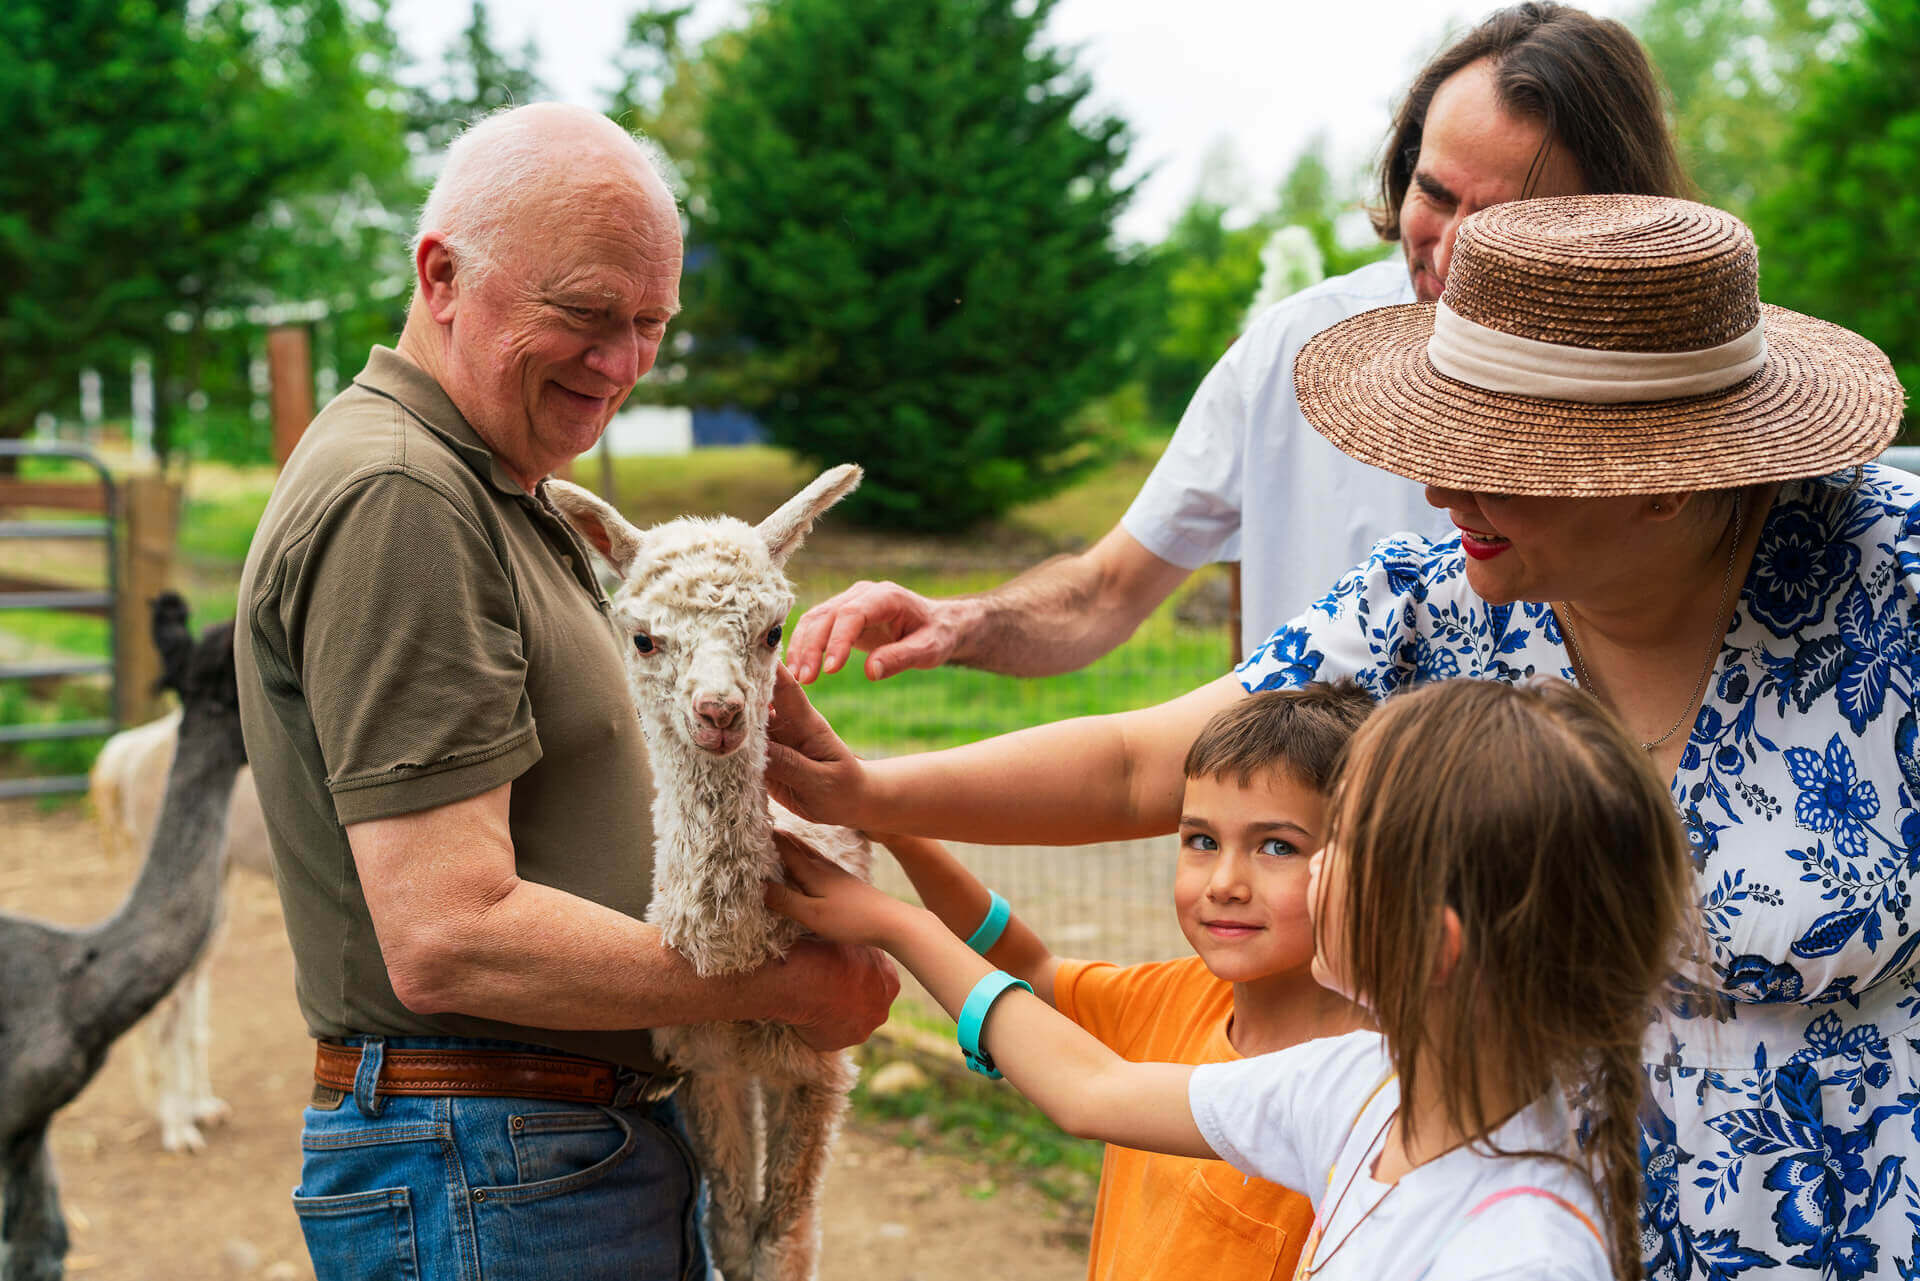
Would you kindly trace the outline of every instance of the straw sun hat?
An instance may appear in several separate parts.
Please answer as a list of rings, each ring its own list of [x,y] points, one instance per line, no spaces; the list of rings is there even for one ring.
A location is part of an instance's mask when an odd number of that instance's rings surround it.
[[[1558,197],[1506,203],[1478,212],[1460,224],[1442,299],[1363,312],[1319,334],[1297,354],[1294,378],[1300,409],[1317,430],[1351,457],[1421,482],[1478,492],[1570,497],[1642,494],[1725,487],[1820,475],[1873,458],[1891,442],[1899,423],[1905,396],[1887,358],[1869,341],[1839,326],[1758,301],[1756,248],[1746,225],[1718,209],[1679,199],[1619,195]]]

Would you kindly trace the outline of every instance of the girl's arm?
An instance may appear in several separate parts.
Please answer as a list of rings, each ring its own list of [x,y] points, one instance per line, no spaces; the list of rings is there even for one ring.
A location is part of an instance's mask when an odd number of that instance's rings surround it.
[[[1083,1029],[1035,997],[1014,988],[998,998],[984,1022],[980,1042],[1005,1077],[1068,1133],[1142,1150],[1197,1157],[1215,1157],[1193,1118],[1187,1092],[1191,1065],[1127,1062]],[[825,938],[881,946],[906,965],[956,1019],[970,991],[995,968],[970,950],[931,912],[897,900],[793,842],[778,840],[794,886],[768,884],[767,903]]]
[[[968,939],[986,917],[990,902],[989,890],[939,840],[891,834],[877,834],[872,836],[896,857],[924,904],[956,938]],[[1054,981],[1061,962],[1034,931],[1016,914],[1008,920],[998,941],[985,954],[992,965],[1030,983],[1035,993],[1052,1006]]]
[[[1209,718],[1245,695],[1231,673],[1167,703],[1126,713],[1064,721],[947,750],[866,763],[849,751],[783,668],[778,670],[767,779],[776,799],[808,819],[867,829],[1000,844],[1070,844],[1158,835],[1176,830],[1184,784],[1183,762],[1190,743]]]

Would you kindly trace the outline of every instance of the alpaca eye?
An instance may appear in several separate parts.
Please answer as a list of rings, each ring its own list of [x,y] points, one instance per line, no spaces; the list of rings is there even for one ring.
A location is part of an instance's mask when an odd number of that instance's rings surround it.
[[[776,625],[769,630],[765,638],[766,645],[770,648],[777,649],[783,634],[783,629],[782,625]]]
[[[656,647],[654,639],[644,633],[636,633],[634,637],[634,644],[637,651],[644,655],[653,653]]]

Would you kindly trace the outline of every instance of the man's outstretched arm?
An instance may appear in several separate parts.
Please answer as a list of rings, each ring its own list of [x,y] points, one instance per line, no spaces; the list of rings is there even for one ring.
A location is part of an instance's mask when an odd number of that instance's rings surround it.
[[[802,684],[843,667],[852,649],[867,651],[866,676],[875,681],[902,671],[952,664],[1017,676],[1052,675],[1081,669],[1122,643],[1191,572],[1154,555],[1118,525],[1086,552],[1052,558],[988,592],[947,598],[927,598],[891,582],[861,582],[807,611],[794,629],[787,654],[787,667]]]

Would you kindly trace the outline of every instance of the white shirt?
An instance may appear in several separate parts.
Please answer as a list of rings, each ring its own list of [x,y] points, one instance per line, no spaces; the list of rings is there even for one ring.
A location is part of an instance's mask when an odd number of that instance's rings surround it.
[[[1404,1174],[1396,1185],[1378,1183],[1369,1175],[1386,1125],[1400,1100],[1382,1036],[1358,1032],[1304,1043],[1269,1055],[1195,1068],[1188,1093],[1197,1127],[1218,1155],[1244,1173],[1300,1190],[1313,1202],[1320,1231],[1315,1278],[1375,1281],[1522,1281],[1612,1281],[1608,1255],[1594,1231],[1607,1231],[1586,1176],[1563,1164],[1542,1158],[1492,1157],[1469,1146],[1454,1149]],[[1500,1148],[1573,1152],[1573,1123],[1563,1103],[1544,1098],[1504,1124],[1491,1137]],[[1516,1186],[1542,1189],[1576,1206],[1595,1228],[1552,1200],[1534,1195],[1511,1195],[1469,1217],[1486,1199]]]
[[[1453,531],[1444,514],[1426,505],[1421,485],[1349,458],[1317,433],[1301,414],[1293,388],[1293,360],[1308,339],[1339,320],[1379,307],[1416,301],[1407,269],[1398,255],[1296,293],[1261,313],[1213,367],[1191,401],[1170,444],[1121,522],[1126,531],[1151,553],[1189,570],[1216,560],[1242,562],[1242,653],[1249,653],[1275,630],[1321,597],[1383,537],[1403,531],[1440,536]]]

